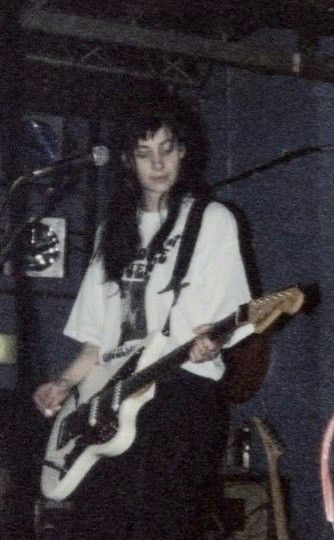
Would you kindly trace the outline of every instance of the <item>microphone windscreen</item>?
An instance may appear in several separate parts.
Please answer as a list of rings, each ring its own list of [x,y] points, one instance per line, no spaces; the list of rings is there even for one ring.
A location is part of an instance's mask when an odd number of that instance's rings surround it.
[[[109,160],[109,149],[105,146],[101,145],[103,146],[96,146],[92,148],[92,152],[91,153],[94,165],[98,167],[105,165]]]

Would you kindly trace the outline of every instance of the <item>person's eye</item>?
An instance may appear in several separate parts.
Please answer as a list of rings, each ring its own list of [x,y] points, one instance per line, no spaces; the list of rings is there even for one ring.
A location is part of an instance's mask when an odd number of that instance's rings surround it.
[[[163,154],[167,154],[171,153],[174,149],[174,142],[172,141],[166,141],[162,146],[162,152]]]
[[[147,158],[149,156],[149,152],[146,150],[136,150],[135,153],[135,157],[142,158]]]

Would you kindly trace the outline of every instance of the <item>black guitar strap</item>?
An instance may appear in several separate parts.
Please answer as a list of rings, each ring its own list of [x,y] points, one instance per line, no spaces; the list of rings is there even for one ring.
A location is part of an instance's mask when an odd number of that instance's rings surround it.
[[[159,294],[172,290],[174,291],[174,298],[172,308],[176,303],[183,287],[190,285],[187,283],[182,283],[182,282],[188,271],[198,236],[202,221],[203,213],[208,203],[206,200],[198,200],[194,202],[188,216],[184,229],[172,276],[170,281],[166,288],[162,290]],[[170,328],[170,313],[168,316],[162,332],[166,335],[169,335]]]

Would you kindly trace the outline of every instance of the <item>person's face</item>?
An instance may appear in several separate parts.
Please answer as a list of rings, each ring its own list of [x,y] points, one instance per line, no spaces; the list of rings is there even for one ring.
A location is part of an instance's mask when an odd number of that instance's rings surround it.
[[[176,142],[169,128],[165,127],[161,127],[156,133],[144,139],[139,139],[133,155],[134,165],[136,175],[143,191],[143,200],[145,207],[149,210],[157,210],[161,197],[167,194],[177,181],[182,160],[185,154],[185,147]]]

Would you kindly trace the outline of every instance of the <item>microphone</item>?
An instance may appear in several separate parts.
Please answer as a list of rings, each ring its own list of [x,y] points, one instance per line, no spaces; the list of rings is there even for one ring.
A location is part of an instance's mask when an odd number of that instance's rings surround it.
[[[109,149],[105,146],[94,146],[89,153],[81,156],[78,156],[55,162],[49,165],[31,172],[27,176],[31,178],[40,178],[50,174],[60,172],[69,168],[73,168],[86,165],[92,164],[98,167],[105,165],[109,160]]]

